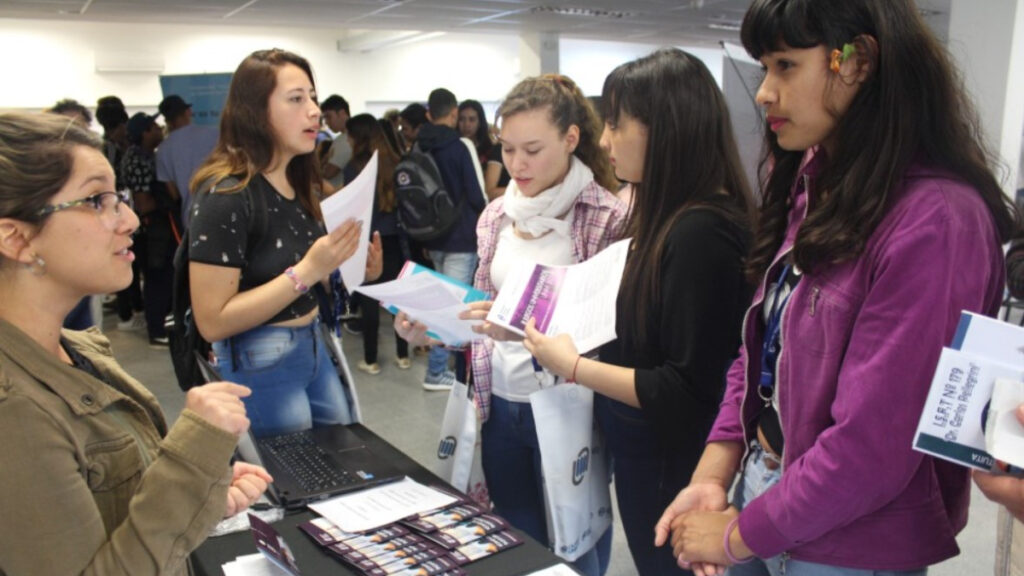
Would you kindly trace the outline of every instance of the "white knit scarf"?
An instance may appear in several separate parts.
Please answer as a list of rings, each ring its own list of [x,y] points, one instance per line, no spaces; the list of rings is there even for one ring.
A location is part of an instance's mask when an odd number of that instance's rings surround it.
[[[551,230],[562,236],[568,236],[570,232],[569,223],[562,218],[571,208],[582,191],[593,179],[593,171],[574,155],[571,159],[569,172],[561,183],[545,190],[533,197],[525,197],[512,179],[509,183],[504,194],[504,211],[514,222],[517,230],[538,238]]]

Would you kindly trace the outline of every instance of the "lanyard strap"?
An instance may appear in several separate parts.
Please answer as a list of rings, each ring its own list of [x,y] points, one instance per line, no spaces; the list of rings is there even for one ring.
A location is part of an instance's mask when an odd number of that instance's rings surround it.
[[[776,285],[767,321],[762,345],[761,366],[761,374],[758,391],[759,395],[766,403],[770,401],[774,393],[775,381],[775,362],[778,356],[782,313],[793,291],[792,289],[785,297],[780,298],[784,286],[790,271],[791,265],[787,263],[782,270]]]

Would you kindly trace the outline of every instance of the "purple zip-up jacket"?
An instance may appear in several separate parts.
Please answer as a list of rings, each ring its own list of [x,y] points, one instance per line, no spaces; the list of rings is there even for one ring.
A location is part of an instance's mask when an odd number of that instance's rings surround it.
[[[939,170],[915,166],[908,170],[890,208],[857,259],[804,274],[792,295],[781,322],[782,351],[777,368],[777,391],[785,443],[782,477],[778,484],[746,505],[739,518],[740,535],[757,556],[765,559],[785,552],[799,560],[860,569],[907,570],[928,566],[960,553],[954,537],[966,525],[970,478],[967,469],[912,451],[911,444],[942,346],[949,344],[962,309],[992,316],[998,311],[1004,283],[1003,257],[993,219],[975,189]],[[754,418],[763,402],[757,397],[763,327],[762,308],[765,286],[763,280],[744,319],[742,352],[729,371],[723,404],[708,441],[748,442],[756,433]],[[766,277],[775,277],[805,215],[816,162],[812,161],[797,180],[786,238]]]

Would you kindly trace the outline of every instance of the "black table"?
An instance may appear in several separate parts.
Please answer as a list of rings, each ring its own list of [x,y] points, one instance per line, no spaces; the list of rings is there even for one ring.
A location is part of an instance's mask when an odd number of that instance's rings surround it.
[[[562,561],[545,547],[520,531],[511,529],[524,540],[524,544],[464,566],[467,574],[481,576],[511,576],[531,573]],[[309,509],[287,515],[273,526],[286,541],[295,555],[302,576],[318,576],[324,574],[355,574],[342,563],[331,556],[296,526],[315,517]],[[240,556],[252,554],[257,552],[251,533],[247,530],[242,532],[210,538],[192,554],[192,560],[197,576],[222,576],[222,565]],[[362,425],[357,424],[350,427],[374,453],[388,460],[406,475],[423,484],[447,484],[437,476]]]

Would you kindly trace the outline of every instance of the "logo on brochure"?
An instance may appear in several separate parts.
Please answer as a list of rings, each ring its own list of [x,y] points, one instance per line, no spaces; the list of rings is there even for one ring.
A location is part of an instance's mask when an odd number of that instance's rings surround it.
[[[439,459],[443,460],[448,458],[454,454],[457,444],[457,440],[452,436],[447,436],[440,441],[437,452],[437,455]]]
[[[590,451],[589,447],[584,447],[579,453],[573,464],[573,469],[572,482],[574,486],[579,485],[584,480],[586,473],[589,469]]]

